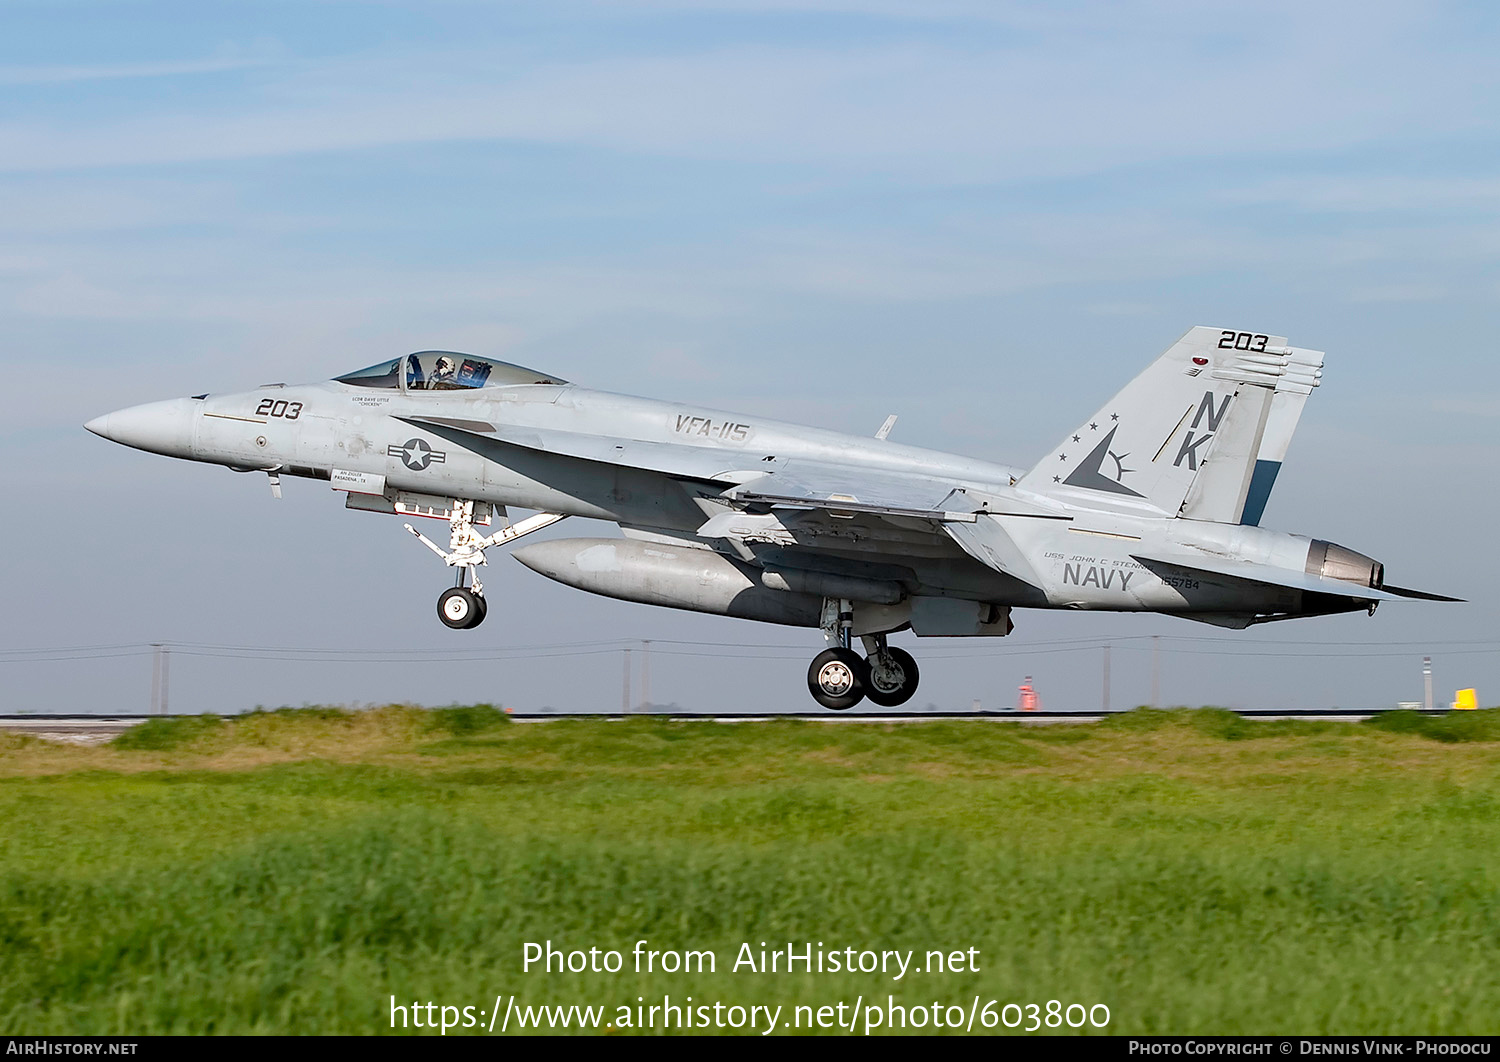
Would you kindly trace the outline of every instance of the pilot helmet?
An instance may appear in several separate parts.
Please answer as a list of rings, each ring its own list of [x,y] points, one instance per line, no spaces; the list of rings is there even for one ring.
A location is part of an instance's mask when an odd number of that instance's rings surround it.
[[[443,356],[437,360],[435,368],[435,373],[448,375],[456,372],[456,363],[451,357]]]

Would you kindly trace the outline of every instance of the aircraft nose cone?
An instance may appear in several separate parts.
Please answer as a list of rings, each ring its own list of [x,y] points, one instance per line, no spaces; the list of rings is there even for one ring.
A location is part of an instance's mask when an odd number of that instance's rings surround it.
[[[191,457],[193,426],[199,403],[192,399],[183,398],[144,404],[115,411],[89,421],[83,426],[90,432],[120,444],[162,455],[178,457]]]

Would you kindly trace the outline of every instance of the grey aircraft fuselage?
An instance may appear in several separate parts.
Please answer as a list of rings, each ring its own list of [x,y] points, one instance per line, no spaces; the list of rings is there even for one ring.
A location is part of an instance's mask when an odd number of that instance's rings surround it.
[[[1384,587],[1382,565],[1326,541],[1255,527],[1304,400],[1321,377],[1322,356],[1262,334],[1196,328],[1030,471],[898,443],[692,405],[590,390],[493,359],[426,351],[327,382],[176,399],[114,411],[87,424],[95,434],[141,450],[273,475],[323,479],[348,494],[348,507],[449,518],[454,553],[426,544],[453,566],[476,574],[488,541],[471,532],[468,502],[620,524],[625,538],[544,541],[515,551],[518,560],[552,579],[610,597],[774,622],[818,627],[845,655],[813,695],[831,707],[881,660],[890,698],[908,698],[917,678],[900,689],[884,635],[910,627],[919,635],[1005,635],[1012,607],[1164,612],[1235,628],[1269,620],[1368,609],[1389,598],[1434,596]],[[444,623],[471,627],[483,619],[484,603],[472,597]],[[872,651],[865,665],[848,654],[854,635]]]
[[[327,480],[335,468],[384,477],[387,490],[489,502],[495,506],[552,512],[690,536],[710,517],[727,509],[721,493],[739,478],[758,476],[801,459],[880,471],[908,471],[943,483],[991,492],[1009,490],[1020,471],[1008,466],[892,442],[691,405],[597,391],[570,384],[527,384],[444,391],[377,391],[332,380],[304,385],[268,385],[249,391],[151,403],[115,412],[90,422],[91,432],[153,453],[236,468]],[[956,545],[889,525],[880,536],[879,561],[917,569],[920,589],[977,600],[1024,592],[1024,588],[974,560]],[[523,437],[528,430],[596,437],[619,456],[608,461],[544,451],[465,429],[504,424],[507,438]],[[689,447],[718,455],[717,467],[694,454],[697,476],[680,475],[629,464],[635,447]],[[818,544],[866,561],[874,551],[866,528],[854,535],[845,520],[823,519]],[[405,449],[416,442],[430,454]]]

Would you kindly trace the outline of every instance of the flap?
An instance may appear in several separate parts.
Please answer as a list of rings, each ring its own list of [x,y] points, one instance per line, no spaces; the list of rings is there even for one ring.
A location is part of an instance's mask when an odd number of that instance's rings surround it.
[[[725,492],[725,497],[748,504],[763,503],[775,508],[824,509],[839,513],[865,513],[906,516],[939,520],[950,518],[942,504],[953,492],[952,481],[918,474],[898,473],[857,466],[843,466],[795,460],[781,468],[746,481]],[[974,519],[969,515],[955,511],[951,518]]]
[[[747,504],[762,504],[778,509],[824,510],[834,515],[865,514],[923,519],[941,523],[971,523],[986,512],[1065,520],[1072,518],[1014,495],[954,487],[953,478],[793,459],[782,468],[744,482],[724,493],[727,498]]]
[[[981,514],[973,524],[944,524],[944,530],[968,554],[989,567],[1038,589],[1043,589],[1043,580],[1002,524],[1003,517]]]

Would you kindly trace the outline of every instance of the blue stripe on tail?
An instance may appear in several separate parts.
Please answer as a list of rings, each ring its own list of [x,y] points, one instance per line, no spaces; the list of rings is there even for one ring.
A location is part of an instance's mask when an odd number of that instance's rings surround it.
[[[1262,517],[1281,466],[1281,462],[1261,460],[1257,460],[1254,469],[1241,521],[1242,525],[1259,526]]]

